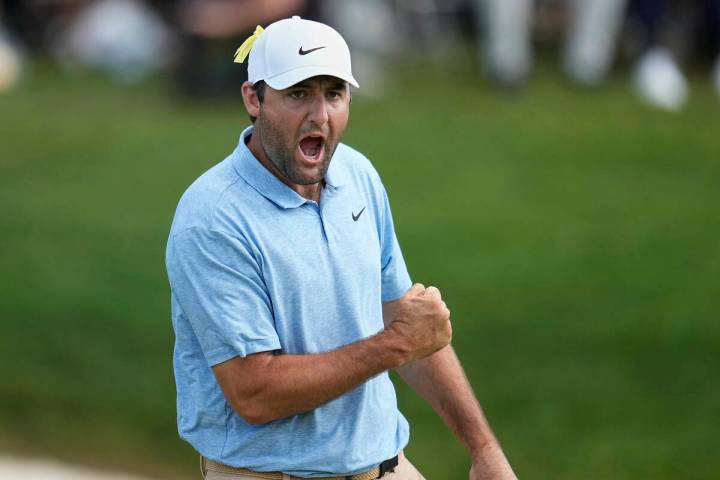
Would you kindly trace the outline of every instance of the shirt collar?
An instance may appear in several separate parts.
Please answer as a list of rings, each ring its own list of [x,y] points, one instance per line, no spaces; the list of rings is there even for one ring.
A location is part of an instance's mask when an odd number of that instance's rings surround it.
[[[279,179],[262,164],[247,147],[246,140],[254,128],[250,126],[241,133],[238,145],[233,154],[233,164],[236,171],[247,183],[261,194],[277,205],[282,208],[296,208],[309,201],[290,188]],[[336,189],[348,181],[343,166],[336,160],[334,156],[330,163],[325,179],[326,187]]]
[[[348,179],[345,164],[341,156],[336,155],[337,150],[336,148],[325,176],[325,181],[326,185],[336,189],[348,183]],[[338,145],[339,148],[342,145]]]

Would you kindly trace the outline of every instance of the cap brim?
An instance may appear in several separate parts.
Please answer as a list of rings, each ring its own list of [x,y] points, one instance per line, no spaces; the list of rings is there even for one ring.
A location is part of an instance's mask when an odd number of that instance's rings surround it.
[[[324,66],[306,66],[291,70],[275,76],[263,79],[270,87],[276,90],[282,90],[290,87],[304,80],[317,76],[332,76],[345,81],[356,88],[359,88],[359,85],[353,76],[345,72],[341,72]]]

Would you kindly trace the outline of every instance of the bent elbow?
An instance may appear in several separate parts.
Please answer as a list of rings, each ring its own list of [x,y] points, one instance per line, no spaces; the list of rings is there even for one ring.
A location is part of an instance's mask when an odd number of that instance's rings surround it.
[[[268,423],[276,419],[262,412],[247,411],[239,414],[244,421],[251,425],[260,425]]]
[[[236,400],[232,402],[232,406],[236,413],[247,423],[253,425],[259,425],[267,423],[276,419],[276,418],[272,416],[270,412],[256,401],[244,399],[245,400]]]

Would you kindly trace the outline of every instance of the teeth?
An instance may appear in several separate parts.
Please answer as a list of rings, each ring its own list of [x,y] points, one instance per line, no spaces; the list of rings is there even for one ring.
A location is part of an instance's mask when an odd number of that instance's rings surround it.
[[[322,139],[315,137],[308,137],[300,142],[300,147],[303,154],[307,157],[314,158],[318,156],[322,149]]]

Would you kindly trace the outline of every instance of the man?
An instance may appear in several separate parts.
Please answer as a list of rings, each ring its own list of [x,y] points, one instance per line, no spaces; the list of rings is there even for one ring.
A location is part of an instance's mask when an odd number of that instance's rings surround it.
[[[387,196],[376,172],[364,156],[339,142],[349,119],[350,85],[358,86],[351,72],[349,48],[339,34],[326,25],[293,17],[259,30],[241,48],[241,55],[250,48],[248,79],[242,86],[243,101],[254,125],[243,132],[235,152],[196,180],[180,200],[169,238],[167,256],[176,344],[174,358],[177,388],[179,433],[200,453],[204,478],[294,478],[411,479],[423,478],[401,453],[409,438],[407,421],[397,409],[395,393],[387,371],[393,368],[428,401],[471,452],[473,463],[470,479],[504,479],[515,478],[476,401],[449,342],[451,335],[448,311],[437,288],[411,284],[395,234]]]

